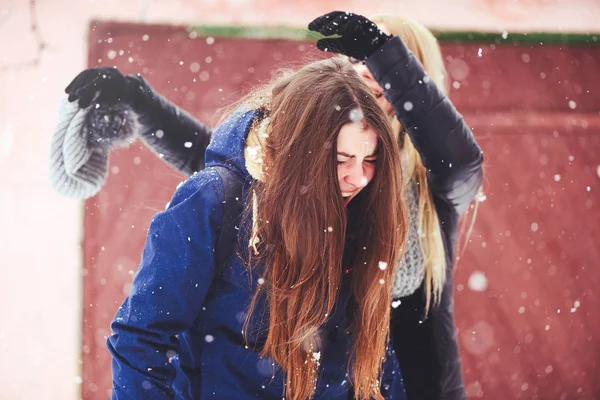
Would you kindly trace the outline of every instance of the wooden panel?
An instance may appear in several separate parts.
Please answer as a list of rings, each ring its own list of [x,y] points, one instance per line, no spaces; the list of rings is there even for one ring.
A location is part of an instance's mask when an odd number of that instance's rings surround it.
[[[600,255],[600,216],[597,169],[600,146],[600,128],[590,133],[581,129],[575,134],[567,134],[564,126],[556,125],[553,129],[531,125],[495,127],[481,142],[486,156],[486,202],[482,204],[470,242],[456,269],[456,311],[465,377],[470,398],[570,399],[574,398],[591,399],[600,392],[600,385],[591,379],[598,374],[600,322],[597,316],[600,298],[596,289],[600,281],[597,260]],[[472,125],[479,133],[486,130],[485,120]],[[487,289],[480,292],[481,282],[487,282]]]

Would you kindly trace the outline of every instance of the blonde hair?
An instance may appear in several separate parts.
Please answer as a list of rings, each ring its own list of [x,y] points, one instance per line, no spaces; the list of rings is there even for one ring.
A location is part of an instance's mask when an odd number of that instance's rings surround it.
[[[425,261],[425,272],[424,281],[426,297],[425,315],[427,315],[432,302],[436,305],[439,304],[446,277],[446,253],[440,229],[439,221],[428,185],[427,178],[427,171],[418,153],[408,135],[400,135],[403,128],[394,115],[392,125],[395,132],[399,135],[400,143],[406,163],[406,176],[410,177],[407,182],[414,182],[418,189],[418,230],[419,242]],[[399,36],[411,51],[419,60],[430,77],[444,94],[448,93],[447,73],[444,65],[441,51],[436,38],[425,26],[413,20],[397,16],[378,16],[370,19],[375,23],[385,25],[390,34]]]

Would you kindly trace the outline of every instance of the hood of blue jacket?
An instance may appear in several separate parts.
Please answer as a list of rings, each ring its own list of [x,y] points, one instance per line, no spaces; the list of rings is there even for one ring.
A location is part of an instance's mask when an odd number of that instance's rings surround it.
[[[236,111],[215,129],[212,136],[210,144],[206,151],[205,158],[207,167],[218,166],[227,166],[235,172],[245,179],[250,175],[245,165],[244,152],[246,144],[246,139],[250,128],[253,122],[262,112],[258,110],[248,110],[243,108]]]

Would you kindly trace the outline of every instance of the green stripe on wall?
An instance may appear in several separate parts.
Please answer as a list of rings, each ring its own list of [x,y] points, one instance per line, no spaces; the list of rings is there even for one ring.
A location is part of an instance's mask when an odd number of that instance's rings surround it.
[[[600,34],[596,33],[592,34],[581,33],[557,33],[545,32],[517,33],[475,32],[448,31],[433,31],[434,35],[442,42],[478,42],[502,44],[502,43],[519,44],[600,44]]]
[[[573,44],[600,45],[600,33],[562,33],[544,32],[518,33],[484,32],[446,31],[432,30],[440,42],[477,42],[503,44]],[[201,36],[266,39],[309,40],[315,40],[321,37],[320,35],[300,28],[290,27],[267,27],[245,26],[221,26],[199,25],[187,27],[189,31]]]

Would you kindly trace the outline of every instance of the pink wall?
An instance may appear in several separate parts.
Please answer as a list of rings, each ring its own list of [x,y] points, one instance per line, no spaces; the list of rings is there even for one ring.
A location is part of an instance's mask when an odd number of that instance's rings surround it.
[[[206,0],[202,1],[140,0],[125,2],[114,0],[71,1],[65,0],[38,2],[37,12],[39,32],[48,44],[37,65],[24,66],[37,55],[35,36],[30,30],[28,1],[4,0],[0,5],[0,166],[0,222],[0,356],[4,361],[0,369],[1,397],[9,399],[74,399],[80,396],[80,356],[82,307],[81,284],[83,270],[80,245],[82,230],[82,202],[59,197],[49,188],[47,171],[49,140],[55,120],[56,108],[64,87],[74,75],[86,66],[88,24],[90,19],[203,24],[293,25],[301,26],[317,15],[335,9],[346,9],[367,14],[399,13],[422,20],[428,25],[440,29],[503,31],[552,31],[575,32],[597,31],[600,4],[593,0],[523,0],[519,1],[487,0],[423,1],[381,0],[375,7],[371,1],[282,1]]]

